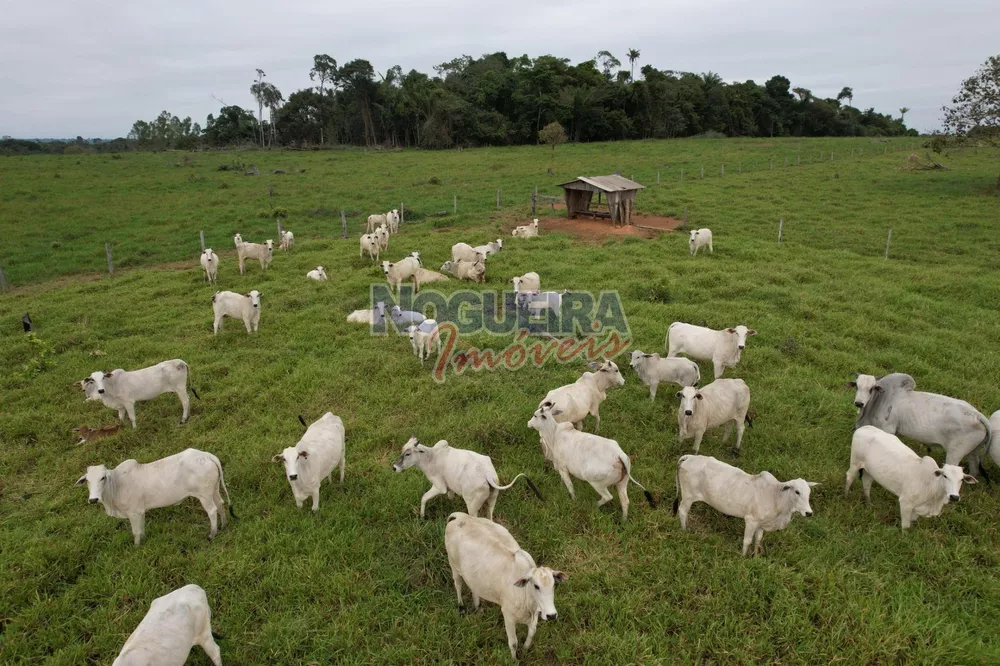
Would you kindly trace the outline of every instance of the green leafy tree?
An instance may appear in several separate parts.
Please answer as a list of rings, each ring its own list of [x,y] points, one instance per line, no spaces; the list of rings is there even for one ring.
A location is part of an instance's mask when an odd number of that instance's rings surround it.
[[[843,87],[836,97],[837,101],[848,100],[848,104],[853,105],[853,89],[849,87]]]
[[[258,68],[256,70],[258,77],[256,81],[250,86],[250,91],[257,102],[259,107],[258,114],[258,123],[260,131],[260,137],[261,147],[264,147],[265,140],[263,124],[263,109],[266,103],[265,98],[265,89],[263,80],[266,75],[263,70]]]
[[[977,71],[974,75],[963,82],[959,91],[953,98],[951,107],[943,107],[944,116],[943,121],[947,136],[936,139],[932,146],[937,153],[950,144],[961,145],[971,141],[982,142],[994,146],[1000,145],[1000,55],[990,57]],[[995,185],[995,194],[1000,197],[1000,175]]]
[[[323,98],[326,86],[333,83],[337,75],[337,65],[336,60],[325,54],[314,55],[314,65],[309,74],[311,81],[318,81],[318,93],[321,99]],[[324,138],[325,120],[325,105],[321,103],[317,105],[319,110],[320,140],[321,146],[325,143]]]
[[[567,138],[565,131],[561,124],[557,122],[552,122],[545,126],[538,134],[539,143],[547,145],[551,145],[553,153],[554,154],[556,146],[565,142]]]
[[[621,68],[621,62],[607,50],[602,50],[598,52],[596,59],[597,63],[607,80],[610,81],[614,78],[614,70]]]

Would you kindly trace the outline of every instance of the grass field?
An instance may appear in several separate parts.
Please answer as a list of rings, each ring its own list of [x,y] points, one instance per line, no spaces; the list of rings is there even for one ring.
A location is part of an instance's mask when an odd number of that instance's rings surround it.
[[[998,202],[989,195],[999,153],[971,151],[944,157],[950,172],[899,171],[906,152],[860,140],[680,141],[527,148],[435,152],[230,153],[178,154],[0,159],[0,262],[15,290],[0,297],[0,664],[109,664],[155,597],[191,582],[206,588],[226,664],[507,663],[509,657],[498,607],[459,616],[443,544],[446,516],[465,507],[460,499],[435,498],[425,522],[416,515],[427,482],[416,469],[397,475],[390,469],[409,434],[490,454],[503,480],[526,470],[546,497],[541,504],[520,485],[500,496],[496,516],[536,559],[571,576],[556,592],[559,621],[540,625],[525,663],[996,663],[1000,658],[1000,537],[995,486],[965,486],[961,503],[901,534],[896,499],[876,488],[872,507],[842,493],[855,411],[844,382],[858,372],[908,371],[922,389],[963,397],[988,415],[1000,406]],[[541,396],[580,375],[582,363],[471,374],[436,384],[413,357],[407,339],[373,337],[344,316],[368,304],[369,285],[382,279],[380,270],[356,256],[361,215],[406,203],[408,224],[391,242],[391,260],[418,249],[431,269],[441,265],[455,241],[487,242],[504,226],[525,221],[530,189],[554,194],[556,182],[618,170],[650,186],[638,199],[641,211],[689,215],[689,224],[713,228],[716,253],[690,259],[684,234],[586,244],[558,234],[510,244],[490,263],[485,288],[502,289],[511,276],[536,269],[546,288],[620,292],[636,349],[661,352],[666,328],[675,319],[718,327],[743,323],[757,330],[733,376],[749,383],[756,420],[736,461],[714,431],[701,450],[749,470],[822,482],[811,499],[815,515],[765,537],[765,557],[740,558],[743,523],[697,504],[685,533],[670,512],[678,445],[674,392],[663,386],[655,405],[621,355],[625,386],[608,392],[600,429],[633,457],[633,472],[662,502],[654,511],[633,491],[630,521],[622,525],[617,501],[600,509],[584,483],[572,502],[554,471],[543,468],[537,435],[525,425]],[[153,460],[191,446],[219,455],[239,518],[209,543],[207,518],[194,501],[147,514],[147,541],[134,548],[127,522],[110,518],[73,484],[89,464]],[[199,394],[189,424],[179,427],[180,405],[169,395],[138,406],[139,430],[75,448],[70,428],[115,422],[115,412],[85,400],[75,382],[97,369],[142,367],[171,357],[187,360]],[[282,470],[270,457],[299,439],[298,413],[313,421],[328,409],[344,419],[347,431],[347,480],[323,488],[320,514],[296,509]],[[199,229],[222,258],[218,289],[263,291],[260,333],[249,337],[235,320],[213,339],[210,294],[197,265]],[[238,230],[249,241],[275,236],[270,203],[286,209],[298,244],[263,276],[255,263],[239,277],[230,238]],[[216,170],[235,159],[259,166],[260,178]],[[22,313],[31,312],[41,343],[31,343],[19,330]],[[329,283],[308,283],[303,274],[319,263],[327,267]],[[113,241],[117,274],[107,278],[103,243]],[[351,239],[339,240],[341,207],[351,216]],[[501,349],[508,341],[480,334],[470,342]],[[887,228],[894,229],[889,260],[883,258]],[[197,647],[188,663],[210,663]],[[783,245],[775,242],[780,217],[785,219]],[[495,211],[498,186],[506,204]]]

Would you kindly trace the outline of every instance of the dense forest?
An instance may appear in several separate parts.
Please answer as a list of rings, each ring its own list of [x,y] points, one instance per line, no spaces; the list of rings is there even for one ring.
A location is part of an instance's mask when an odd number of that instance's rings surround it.
[[[601,50],[595,58],[572,66],[567,59],[551,56],[511,58],[501,52],[474,58],[465,55],[435,67],[435,76],[413,70],[405,74],[399,65],[378,73],[366,59],[340,65],[328,55],[315,55],[309,74],[313,85],[285,96],[259,68],[249,87],[257,107],[249,110],[232,104],[207,117],[204,127],[164,112],[152,121],[137,120],[126,138],[98,144],[62,143],[63,150],[180,149],[242,145],[309,147],[337,145],[439,148],[536,143],[543,128],[557,122],[570,142],[702,136],[885,136],[917,133],[904,125],[905,107],[898,117],[853,107],[853,90],[845,86],[835,98],[821,99],[778,74],[761,85],[751,81],[727,83],[715,72],[699,74],[658,69],[647,64],[635,71],[641,52],[630,48],[625,65],[609,52]],[[26,142],[8,141],[0,144],[8,152],[32,152]],[[37,150],[60,151],[57,146],[38,146]]]

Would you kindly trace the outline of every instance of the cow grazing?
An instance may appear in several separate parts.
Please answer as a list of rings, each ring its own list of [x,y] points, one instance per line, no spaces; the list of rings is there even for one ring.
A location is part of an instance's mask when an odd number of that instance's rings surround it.
[[[175,393],[180,400],[183,409],[181,423],[187,423],[190,411],[190,402],[187,394],[189,365],[181,359],[172,359],[140,370],[128,371],[119,368],[109,372],[95,372],[80,382],[88,401],[101,401],[106,406],[117,410],[119,418],[123,422],[127,413],[134,430],[136,427],[135,406],[136,402],[150,400],[166,393]],[[197,399],[197,393],[192,385],[191,389]]]
[[[460,513],[452,513],[449,517],[445,532],[445,545],[460,609],[464,608],[462,581],[470,588],[474,607],[478,610],[481,599],[498,604],[503,615],[510,653],[513,659],[517,659],[518,640],[516,630],[517,624],[528,624],[528,633],[522,648],[522,654],[531,646],[539,618],[548,621],[558,617],[554,602],[554,586],[568,579],[567,573],[545,567],[538,567],[529,553],[523,550],[505,528],[489,520]]]
[[[674,321],[669,327],[666,337],[667,356],[672,357],[685,354],[696,360],[712,361],[714,368],[714,375],[716,379],[722,376],[726,367],[733,367],[739,363],[748,336],[756,335],[756,331],[741,325],[734,328],[717,330]]]
[[[908,374],[894,373],[878,379],[871,389],[871,397],[865,403],[856,421],[856,428],[866,425],[872,425],[890,434],[905,436],[928,445],[936,443],[946,450],[946,465],[958,465],[968,455],[970,473],[979,474],[980,453],[975,450],[982,445],[984,454],[989,454],[1000,466],[1000,447],[990,447],[992,429],[987,418],[967,402],[939,394],[915,391],[915,380]]]
[[[193,645],[200,645],[215,666],[222,666],[220,649],[214,640],[211,625],[211,613],[206,593],[199,585],[189,584],[170,593],[154,599],[147,614],[127,640],[112,666],[184,666]]]
[[[295,447],[288,447],[272,458],[273,462],[283,463],[285,470],[297,507],[301,508],[306,498],[312,496],[312,511],[318,511],[320,485],[324,477],[331,482],[333,469],[339,465],[340,483],[344,482],[346,461],[345,440],[345,429],[341,418],[327,411],[321,418],[310,425]]]
[[[613,499],[608,487],[616,486],[622,507],[623,521],[627,520],[629,503],[627,491],[629,481],[635,483],[643,491],[650,506],[655,508],[655,502],[650,492],[630,475],[631,462],[616,441],[595,435],[578,431],[569,423],[560,423],[555,420],[561,411],[544,405],[535,411],[527,426],[538,431],[543,442],[548,442],[547,457],[551,456],[553,464],[567,488],[571,497],[575,499],[572,477],[588,482],[600,496],[597,506],[601,506]]]
[[[809,503],[810,489],[819,484],[799,479],[782,482],[766,471],[752,475],[712,457],[696,455],[683,455],[679,460],[676,474],[677,496],[672,509],[679,517],[682,530],[686,529],[687,519],[691,506],[696,502],[704,502],[724,514],[745,519],[742,554],[746,556],[750,545],[754,541],[755,554],[761,554],[764,532],[783,530],[789,523],[795,512],[810,518],[813,512]]]
[[[114,425],[109,425],[94,429],[84,426],[73,428],[72,432],[80,438],[76,445],[80,445],[90,442],[105,438],[114,434],[121,430],[122,425],[118,424]]]
[[[215,284],[217,280],[218,257],[211,248],[206,248],[203,252],[200,258],[200,262],[204,272],[205,280],[211,284]]]
[[[691,256],[695,256],[700,248],[707,247],[709,252],[714,253],[712,242],[712,234],[711,230],[707,228],[691,230],[689,238],[689,250]]]
[[[212,298],[213,314],[214,312],[213,334],[217,335],[223,327],[223,318],[228,317],[242,319],[248,333],[258,331],[261,308],[260,298],[263,294],[255,289],[245,294],[240,294],[229,291],[216,292]]]
[[[108,516],[129,519],[136,546],[140,544],[145,534],[145,511],[175,505],[190,497],[198,499],[208,515],[211,529],[209,539],[214,539],[217,533],[219,518],[224,529],[227,521],[220,491],[220,485],[226,496],[226,502],[232,515],[232,505],[224,480],[222,464],[214,454],[190,448],[178,453],[144,465],[131,458],[110,470],[104,465],[89,466],[85,475],[77,481],[76,485],[88,485],[90,504],[102,503]]]
[[[681,400],[677,411],[680,443],[690,438],[694,439],[694,452],[698,453],[702,439],[706,431],[724,424],[725,426],[722,442],[727,442],[734,424],[736,428],[735,452],[739,454],[744,430],[744,424],[752,426],[752,421],[747,414],[750,402],[750,390],[742,379],[717,379],[701,389],[694,387],[685,387],[675,395]]]
[[[696,386],[700,380],[700,370],[697,364],[689,359],[678,357],[661,358],[658,354],[646,354],[639,350],[631,352],[630,364],[644,384],[649,387],[651,400],[655,400],[658,384],[662,382],[674,383],[682,387],[691,386]]]
[[[436,496],[446,494],[451,498],[457,492],[465,501],[469,514],[476,517],[485,502],[487,509],[487,519],[492,521],[495,506],[501,490],[509,489],[522,476],[531,489],[540,500],[541,495],[529,478],[523,473],[519,474],[507,485],[500,484],[498,475],[489,456],[484,455],[468,450],[451,447],[446,440],[439,440],[433,448],[425,447],[414,435],[404,445],[399,459],[393,466],[394,471],[401,472],[411,467],[418,467],[433,485],[421,498],[420,517],[424,519],[427,502]]]
[[[862,479],[864,499],[871,503],[870,492],[873,481],[884,487],[899,498],[902,529],[907,529],[920,516],[939,516],[946,503],[959,501],[962,481],[972,484],[978,482],[956,465],[946,464],[939,468],[935,460],[928,456],[921,458],[897,437],[872,426],[863,426],[855,431],[852,440],[850,466],[846,474],[845,497],[849,492],[856,475]]]

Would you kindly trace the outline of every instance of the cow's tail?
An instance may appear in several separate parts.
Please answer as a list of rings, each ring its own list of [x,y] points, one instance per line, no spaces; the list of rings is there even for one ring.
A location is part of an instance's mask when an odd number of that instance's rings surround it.
[[[626,477],[643,491],[645,497],[650,507],[655,509],[657,505],[651,492],[647,489],[633,477],[630,472],[629,466],[625,458],[619,457],[619,460],[623,468],[623,478]]]
[[[226,502],[230,514],[234,519],[238,517],[234,512],[232,503],[224,480],[224,476],[221,462],[217,457],[213,456],[212,458],[218,469],[220,475],[219,482],[225,494]]]
[[[753,428],[753,419],[750,415],[748,411],[744,416],[744,420],[748,427]]]
[[[531,490],[540,501],[544,501],[544,499],[540,492],[535,485],[527,475],[523,473],[519,473],[508,485],[502,485],[487,477],[487,483],[493,488],[497,490],[506,490],[512,487],[516,483],[519,478],[523,477]]]
[[[211,634],[214,640],[225,640],[225,636],[217,633],[213,630],[211,630]]]
[[[308,426],[302,415],[298,415],[298,419],[303,426],[304,427],[308,429]]]
[[[689,456],[685,455],[680,457],[675,474],[675,490],[676,494],[672,506],[672,511],[673,515],[676,515],[678,511],[680,499],[680,494],[679,473],[681,465],[684,463]]]
[[[188,385],[193,394],[196,399],[201,400],[195,388],[191,376],[190,365],[182,361],[186,370],[187,380]]]

